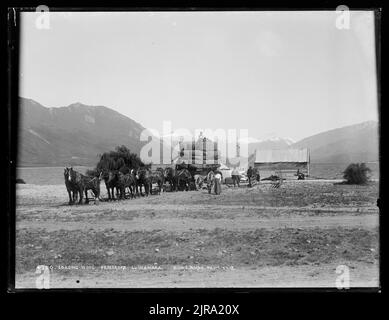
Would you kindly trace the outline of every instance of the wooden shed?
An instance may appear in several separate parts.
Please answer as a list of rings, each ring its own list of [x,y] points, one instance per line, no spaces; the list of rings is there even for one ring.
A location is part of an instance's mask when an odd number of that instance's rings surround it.
[[[258,169],[261,177],[261,179],[274,175],[282,176],[285,179],[297,179],[297,170],[307,176],[310,174],[310,154],[309,149],[283,149],[279,150],[256,150],[254,162],[254,167]]]

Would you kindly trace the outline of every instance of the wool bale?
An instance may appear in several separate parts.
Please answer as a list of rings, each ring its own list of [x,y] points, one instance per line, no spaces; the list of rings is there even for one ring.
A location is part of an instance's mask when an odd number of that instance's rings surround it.
[[[195,142],[180,142],[180,144],[179,144],[181,151],[182,149],[187,150],[207,150],[205,151],[217,150],[218,148],[218,144],[215,142],[209,140],[203,141],[205,140],[199,140]]]
[[[211,158],[216,158],[220,156],[219,151],[215,150],[217,151],[211,150],[213,151],[192,150],[184,150],[179,154],[184,157],[201,158],[203,159],[204,157],[208,159]]]

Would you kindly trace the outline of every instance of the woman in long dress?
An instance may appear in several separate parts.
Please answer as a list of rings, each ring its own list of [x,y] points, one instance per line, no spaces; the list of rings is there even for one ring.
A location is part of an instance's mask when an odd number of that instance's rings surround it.
[[[222,175],[220,171],[216,171],[215,174],[215,188],[214,186],[215,193],[216,195],[220,195],[221,191],[221,185]]]

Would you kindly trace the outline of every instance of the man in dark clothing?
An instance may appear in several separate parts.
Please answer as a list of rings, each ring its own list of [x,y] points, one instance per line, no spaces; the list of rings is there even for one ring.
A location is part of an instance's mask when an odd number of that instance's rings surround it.
[[[298,178],[296,179],[300,180],[304,180],[305,179],[305,175],[299,171],[299,168],[297,171],[297,176]]]
[[[258,170],[255,175],[257,183],[258,182],[260,182],[260,174]]]
[[[251,181],[253,173],[253,170],[251,165],[247,171],[247,175],[249,182],[248,186],[251,187],[252,187]]]

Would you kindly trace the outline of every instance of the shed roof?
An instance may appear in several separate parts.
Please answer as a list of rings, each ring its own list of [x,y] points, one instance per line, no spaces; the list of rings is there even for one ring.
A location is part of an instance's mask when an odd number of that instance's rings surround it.
[[[282,150],[256,150],[255,163],[265,163],[286,162],[309,162],[309,153],[308,149],[286,149]]]

